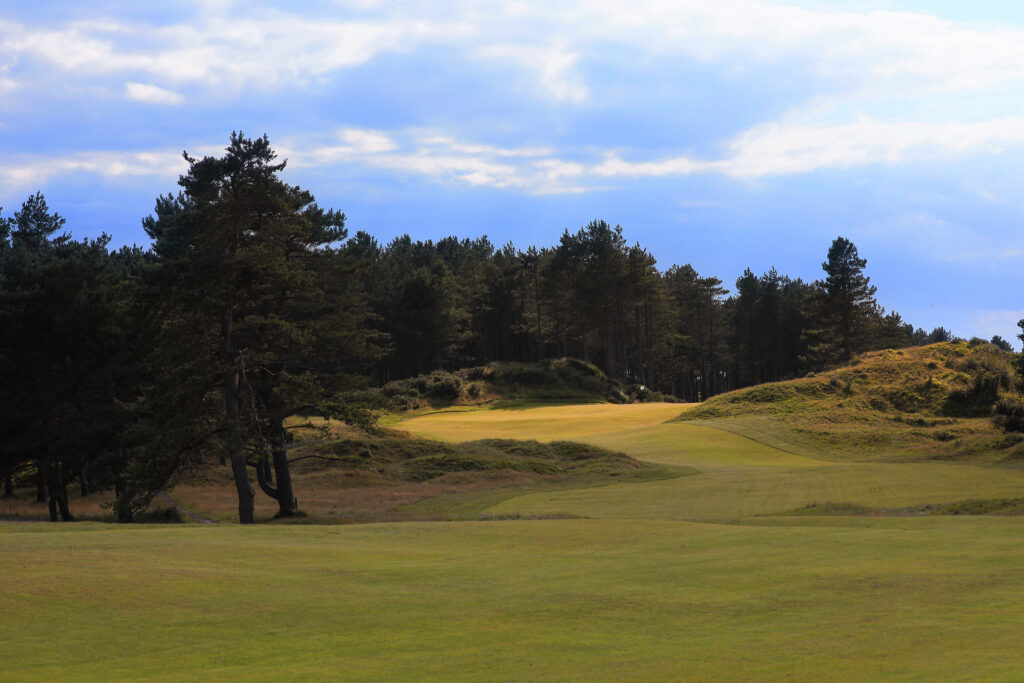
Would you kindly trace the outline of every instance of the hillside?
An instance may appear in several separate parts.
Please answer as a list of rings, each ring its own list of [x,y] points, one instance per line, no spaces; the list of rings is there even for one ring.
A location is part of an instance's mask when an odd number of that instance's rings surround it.
[[[679,421],[694,421],[736,433],[801,455],[840,460],[976,459],[1007,464],[1024,462],[1024,435],[1008,434],[994,425],[991,419],[993,404],[1013,386],[1011,355],[987,343],[947,342],[920,347],[872,352],[858,356],[845,366],[794,380],[759,385],[716,396],[675,419]]]
[[[637,385],[627,385],[611,378],[593,364],[572,358],[545,360],[537,363],[497,362],[450,372],[438,370],[425,375],[390,382],[363,399],[391,411],[403,411],[426,407],[434,408],[453,405],[477,405],[502,401],[530,401],[582,403],[595,402],[626,403],[656,401],[672,401],[676,399]]]

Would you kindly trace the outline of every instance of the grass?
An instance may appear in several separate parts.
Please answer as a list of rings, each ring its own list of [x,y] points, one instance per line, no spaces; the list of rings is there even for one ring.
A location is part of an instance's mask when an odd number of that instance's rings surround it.
[[[0,668],[4,680],[248,679],[447,680],[895,680],[998,681],[1019,679],[1024,663],[1024,587],[1018,572],[1024,561],[1024,470],[1010,457],[1016,444],[986,450],[983,419],[850,406],[841,395],[805,396],[791,387],[769,387],[758,401],[730,399],[715,417],[706,405],[539,405],[527,402],[501,408],[418,411],[390,423],[442,443],[428,453],[418,439],[373,448],[376,471],[357,476],[397,478],[385,504],[372,500],[383,488],[351,485],[356,468],[311,464],[299,489],[302,506],[334,506],[342,519],[358,519],[357,510],[385,505],[396,523],[345,525],[146,525],[0,523]],[[628,482],[587,471],[560,483],[538,469],[601,462],[579,453],[620,453],[652,465],[630,469]],[[362,435],[342,430],[328,434],[335,456],[359,462]],[[232,502],[212,483],[197,487],[192,505]],[[968,431],[930,451],[918,448],[934,431]],[[462,470],[479,458],[523,466]],[[427,481],[415,480],[416,464],[445,470]],[[853,436],[856,446],[826,438],[829,426]],[[508,477],[476,488],[454,479]],[[480,521],[416,522],[425,518]]]
[[[835,460],[869,460],[908,461],[924,460],[1017,461],[1024,459],[1024,438],[1006,434],[989,419],[999,392],[1007,392],[1012,384],[1012,356],[989,345],[957,342],[905,349],[877,351],[859,356],[843,367],[797,380],[764,384],[717,396],[676,418],[681,421],[693,421],[747,436],[801,454]]]
[[[462,443],[442,442],[400,434],[372,436],[354,431],[345,432],[328,425],[326,441],[301,442],[293,451],[293,480],[306,524],[312,521],[349,522],[474,519],[488,506],[525,490],[556,490],[597,485],[614,481],[649,481],[685,474],[693,470],[641,462],[621,453],[591,445],[564,441],[542,442],[523,440],[485,439]],[[194,514],[229,523],[237,513],[233,482],[224,468],[213,468],[191,483],[179,486],[172,492],[176,501]],[[257,517],[266,520],[276,512],[275,503],[261,494],[257,496]]]
[[[150,527],[7,525],[0,526],[0,571],[3,575],[0,665],[5,680],[186,680],[197,679],[496,680],[969,680],[1014,680],[1024,662],[1019,640],[1024,623],[1024,588],[1018,576],[1024,553],[1018,519],[946,518],[889,519],[846,526],[742,526],[644,520],[559,520],[317,527]]]
[[[492,513],[534,515],[569,514],[587,517],[698,520],[734,520],[749,516],[782,513],[820,501],[837,501],[876,509],[952,503],[968,499],[1012,498],[1024,491],[1024,470],[946,462],[839,462],[800,455],[698,422],[655,422],[681,410],[680,406],[645,404],[630,406],[605,406],[555,407],[495,413],[441,413],[411,419],[404,423],[411,431],[449,439],[480,439],[492,434],[519,433],[525,437],[557,439],[570,433],[574,439],[630,454],[644,461],[697,468],[701,475],[686,478],[514,496],[487,509]],[[604,431],[582,434],[595,421]]]

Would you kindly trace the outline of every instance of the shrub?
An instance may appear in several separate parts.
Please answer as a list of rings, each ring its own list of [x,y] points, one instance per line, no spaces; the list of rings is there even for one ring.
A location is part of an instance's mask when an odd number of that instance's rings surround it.
[[[176,507],[171,506],[169,507],[156,507],[134,513],[134,521],[138,523],[183,523],[182,515]]]
[[[997,425],[1010,432],[1024,432],[1024,402],[1013,398],[1003,398],[996,402],[993,411],[993,420]]]
[[[383,393],[389,397],[411,399],[417,399],[421,397],[440,400],[454,400],[459,397],[462,387],[462,380],[457,375],[444,371],[437,370],[425,375],[390,382],[384,386]]]

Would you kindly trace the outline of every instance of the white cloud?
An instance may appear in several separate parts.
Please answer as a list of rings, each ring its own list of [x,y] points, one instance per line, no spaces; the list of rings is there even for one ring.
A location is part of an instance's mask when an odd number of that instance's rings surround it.
[[[339,129],[327,142],[312,140],[293,140],[275,147],[279,157],[288,160],[290,168],[328,168],[341,164],[354,164],[403,174],[424,176],[438,182],[462,183],[470,186],[517,190],[537,194],[585,192],[588,188],[580,184],[566,184],[586,174],[585,165],[552,157],[549,150],[534,148],[517,148],[461,141],[451,136],[413,131],[394,133],[358,128]],[[188,169],[179,151],[152,150],[126,152],[98,151],[77,153],[49,158],[22,158],[0,167],[0,192],[11,192],[37,188],[52,178],[67,174],[91,174],[105,177],[154,176],[173,178]],[[188,150],[195,156],[221,154],[222,148],[215,145],[198,145]]]
[[[179,105],[184,101],[184,97],[180,94],[170,90],[164,89],[152,84],[145,84],[133,82],[127,82],[125,85],[125,94],[128,99],[139,101],[152,104],[169,105],[175,106]]]
[[[1004,144],[1017,146],[1024,143],[1024,119],[1009,118],[973,123],[883,122],[866,119],[851,124],[831,126],[771,123],[750,129],[730,144],[731,156],[722,167],[730,175],[744,177],[808,172],[824,168],[840,168],[878,163],[899,163],[911,160],[976,152],[1001,153]]]
[[[275,13],[256,18],[223,16],[229,5],[222,6],[218,12],[207,12],[194,23],[157,27],[108,22],[73,23],[57,29],[37,29],[8,22],[0,22],[0,59],[27,56],[41,59],[64,71],[97,76],[114,73],[138,73],[178,82],[193,82],[230,89],[251,83],[270,87],[312,79],[341,68],[362,65],[383,51],[406,51],[426,42],[443,42],[473,29],[459,23],[392,19],[347,21],[317,20],[290,13]],[[137,39],[144,36],[147,48],[139,48]]]
[[[797,174],[832,168],[847,168],[872,164],[893,164],[975,153],[1001,154],[1007,146],[1018,148],[1024,145],[1024,119],[1008,118],[974,123],[882,122],[866,119],[851,124],[828,126],[774,122],[753,127],[728,144],[729,155],[717,160],[705,161],[683,156],[657,160],[626,161],[613,152],[591,170],[601,177],[683,176],[699,173],[716,173],[741,178]]]
[[[542,47],[530,44],[502,44],[488,46],[479,50],[479,55],[486,58],[497,58],[525,68],[531,79],[536,79],[542,93],[559,100],[566,100],[576,103],[584,101],[588,95],[588,89],[574,69],[581,56],[579,52],[569,50],[560,46]]]
[[[1001,154],[1005,149],[1024,149],[1024,119],[1013,118],[968,124],[890,123],[867,120],[833,127],[775,123],[753,127],[727,145],[728,154],[718,159],[704,160],[683,156],[655,159],[627,160],[614,150],[593,161],[571,159],[549,147],[509,147],[466,141],[435,131],[415,130],[391,132],[359,128],[341,128],[328,141],[292,140],[276,148],[295,167],[325,167],[345,163],[431,177],[439,181],[517,190],[537,194],[572,193],[602,189],[596,182],[617,178],[666,177],[711,174],[742,178],[799,174],[834,168],[930,161],[977,153]],[[63,158],[9,164],[0,174],[6,184],[20,184],[74,171],[106,175],[156,175],[166,172],[168,157],[177,162],[177,155],[160,152],[84,153]],[[1024,251],[1024,243],[984,249],[975,243],[973,249],[954,248],[947,258],[1020,258]],[[923,213],[904,215],[903,224],[921,223]],[[198,148],[197,153],[217,154],[221,149],[213,145]],[[930,218],[933,230],[941,219]]]
[[[6,194],[37,189],[54,177],[73,173],[97,175],[108,178],[149,176],[175,179],[188,168],[180,151],[162,150],[147,151],[95,151],[48,158],[34,158],[8,159],[6,163],[0,166],[0,189]]]
[[[1024,31],[950,21],[923,13],[880,11],[862,12],[813,9],[764,0],[652,0],[629,4],[608,0],[581,0],[552,4],[452,2],[439,9],[430,5],[394,7],[394,3],[357,0],[336,3],[336,11],[316,17],[308,10],[268,10],[223,0],[194,0],[196,15],[188,22],[162,26],[103,19],[38,27],[0,21],[0,64],[22,64],[34,59],[76,76],[97,77],[114,74],[139,83],[201,84],[230,95],[248,85],[290,87],[321,83],[332,71],[360,67],[382,53],[410,53],[426,47],[443,47],[455,69],[472,68],[481,61],[509,64],[522,75],[509,84],[559,102],[578,105],[601,99],[592,95],[607,92],[607,82],[587,82],[587,65],[611,60],[627,65],[643,65],[653,59],[676,60],[682,72],[693,59],[739,71],[784,64],[791,79],[821,81],[793,110],[857,98],[903,98],[912,93],[955,93],[1020,85],[1024,78]],[[650,76],[653,88],[677,75],[661,67]]]
[[[694,160],[684,156],[654,161],[641,161],[635,162],[622,160],[617,153],[613,152],[607,155],[604,161],[590,169],[596,175],[605,177],[628,176],[632,177],[651,176],[664,176],[689,175],[694,173],[710,171],[722,165],[716,162],[705,162]]]
[[[550,155],[552,150],[537,148],[511,148],[461,141],[451,136],[428,131],[413,131],[403,134],[401,144],[392,135],[372,130],[349,128],[341,130],[338,136],[347,144],[293,142],[286,155],[300,166],[324,166],[344,162],[353,162],[406,174],[424,175],[442,182],[459,182],[474,186],[486,186],[498,188],[517,188],[532,192],[540,192],[553,184],[552,167],[544,165],[546,161],[527,161]],[[561,172],[560,177],[568,174],[574,165],[569,163]]]

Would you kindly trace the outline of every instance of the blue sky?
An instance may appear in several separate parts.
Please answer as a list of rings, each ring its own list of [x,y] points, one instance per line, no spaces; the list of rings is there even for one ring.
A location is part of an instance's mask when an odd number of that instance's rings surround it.
[[[110,233],[116,243],[146,243],[140,224],[159,194],[175,191],[181,152],[217,154],[233,130],[267,135],[289,163],[284,179],[312,190],[322,205],[346,211],[351,230],[364,229],[384,241],[406,232],[419,239],[486,234],[497,243],[553,245],[562,231],[598,218],[623,225],[627,238],[649,247],[662,268],[684,262],[731,285],[745,267],[816,279],[829,244],[839,234],[856,242],[883,305],[925,329],[943,325],[961,335],[1014,337],[1024,304],[1024,5],[995,1],[660,0],[635,4],[606,1],[409,3],[402,0],[298,3],[194,1],[154,9],[148,3],[91,1],[0,3],[0,201],[8,216],[28,194],[41,189],[78,238]]]

